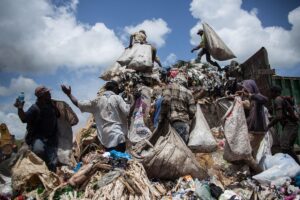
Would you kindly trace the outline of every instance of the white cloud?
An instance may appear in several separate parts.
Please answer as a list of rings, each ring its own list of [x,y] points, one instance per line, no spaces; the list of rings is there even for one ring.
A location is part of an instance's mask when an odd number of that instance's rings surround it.
[[[123,37],[129,37],[128,34],[131,34],[140,30],[145,30],[147,35],[147,41],[152,44],[158,48],[159,48],[165,45],[165,39],[167,34],[171,32],[171,30],[168,26],[168,25],[163,19],[159,18],[160,19],[145,20],[141,23],[135,26],[126,26],[124,29],[124,30],[126,34],[121,37],[125,38]]]
[[[108,28],[102,23],[97,23],[93,25],[84,24],[77,21],[75,15],[77,0],[72,0],[59,7],[53,5],[47,0],[22,0],[18,1],[4,0],[0,2],[0,71],[35,71],[43,72],[54,71],[60,67],[67,67],[71,69],[105,67],[110,64],[120,55],[124,48],[121,42],[112,30]]]
[[[205,0],[193,0],[190,5],[190,10],[193,17],[200,20],[190,31],[191,39],[191,44],[195,45],[199,43],[200,38],[196,35],[196,31],[201,27],[201,22],[206,22],[211,25],[218,34],[234,53],[240,62],[244,61],[264,45],[267,49],[269,54],[269,59],[272,67],[293,67],[300,63],[300,7],[297,8],[289,13],[288,18],[289,22],[292,26],[291,30],[287,30],[281,27],[276,26],[270,27],[263,27],[261,22],[257,15],[257,8],[249,12],[241,8],[242,0],[217,0],[213,1]]]
[[[174,53],[170,53],[166,58],[164,62],[163,61],[163,66],[171,66],[169,65],[175,64],[176,60],[177,62],[177,57]]]
[[[21,76],[17,77],[19,78],[15,78],[11,79],[10,85],[7,87],[1,86],[0,84],[0,96],[8,96],[20,93],[21,92],[29,93],[33,93],[34,89],[36,88],[38,84],[32,79]]]

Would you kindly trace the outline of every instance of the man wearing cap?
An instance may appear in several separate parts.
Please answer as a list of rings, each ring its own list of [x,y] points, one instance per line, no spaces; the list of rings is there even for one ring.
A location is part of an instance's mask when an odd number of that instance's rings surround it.
[[[79,108],[83,112],[92,113],[94,117],[96,124],[99,139],[102,145],[105,147],[106,151],[116,150],[118,151],[125,152],[126,148],[126,138],[128,130],[128,117],[130,112],[133,107],[134,103],[133,96],[129,94],[129,102],[131,102],[131,105],[126,103],[120,95],[119,97],[119,86],[117,82],[113,81],[108,81],[104,87],[106,91],[102,95],[97,97],[93,100],[79,101],[72,95],[70,86],[68,87],[64,85],[61,86],[64,93],[69,97],[73,104]]]
[[[57,119],[59,116],[59,112],[54,104],[51,99],[50,89],[49,89],[44,86],[40,86],[35,89],[35,95],[37,98],[36,103],[31,106],[26,112],[23,109],[24,103],[17,99],[14,106],[18,108],[18,113],[19,117],[23,123],[27,123],[27,133],[25,137],[25,141],[34,153],[35,153],[45,161],[48,167],[52,171],[56,171],[57,158],[56,149],[58,141],[57,134]]]
[[[201,48],[203,49],[200,51],[196,60],[196,62],[200,62],[203,55],[205,54],[206,56],[207,63],[208,62],[212,65],[217,67],[219,71],[220,69],[221,71],[221,68],[217,62],[211,60],[211,56],[207,48],[206,47],[206,38],[203,30],[201,28],[197,33],[199,36],[200,34],[201,40],[200,44],[191,50],[192,54],[195,50],[199,50]]]

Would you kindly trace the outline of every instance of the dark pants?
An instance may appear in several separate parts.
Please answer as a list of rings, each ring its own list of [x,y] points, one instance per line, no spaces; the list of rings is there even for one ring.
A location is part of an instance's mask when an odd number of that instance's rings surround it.
[[[206,56],[207,63],[208,62],[212,65],[217,67],[219,71],[220,69],[221,71],[221,68],[217,62],[216,61],[212,61],[211,58],[211,56],[209,52],[206,48],[202,48],[198,55],[197,60],[196,58],[196,62],[200,62],[203,55],[205,54]]]
[[[189,133],[190,127],[188,123],[179,121],[177,121],[172,123],[172,126],[184,141],[187,145],[189,138]]]
[[[108,152],[114,150],[121,152],[125,152],[126,150],[126,143],[121,143],[116,146],[117,147],[106,148],[104,149]]]
[[[47,166],[50,171],[56,172],[56,168],[58,160],[57,157],[57,148],[50,144],[39,139],[36,139],[31,147],[32,151],[41,158],[45,162]],[[34,143],[38,141],[38,140],[40,141],[43,146],[43,147],[36,149]]]
[[[298,124],[296,123],[288,122],[283,126],[282,133],[280,137],[280,146],[282,153],[284,153],[288,154],[299,164],[300,164],[299,160],[296,154],[293,149],[294,144],[297,138],[298,132]]]

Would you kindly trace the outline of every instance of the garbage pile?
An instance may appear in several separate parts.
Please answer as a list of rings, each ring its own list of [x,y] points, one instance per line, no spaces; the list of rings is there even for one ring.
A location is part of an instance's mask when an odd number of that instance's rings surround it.
[[[126,99],[130,93],[137,97],[130,121],[126,154],[115,150],[105,151],[98,139],[93,117],[89,119],[86,126],[76,136],[72,156],[68,165],[60,166],[56,173],[50,172],[44,162],[37,156],[29,150],[20,152],[12,169],[12,178],[0,176],[0,199],[9,199],[13,197],[17,199],[61,199],[65,200],[88,199],[185,199],[226,200],[255,199],[300,199],[300,166],[287,154],[270,155],[270,133],[267,133],[261,145],[256,159],[265,171],[253,177],[248,166],[236,158],[247,154],[249,150],[246,142],[234,147],[231,145],[238,140],[248,140],[240,136],[245,133],[245,114],[236,115],[231,113],[240,112],[241,108],[238,96],[234,101],[227,98],[230,94],[234,93],[238,77],[229,76],[239,70],[238,65],[230,66],[221,72],[215,67],[208,64],[179,61],[168,69],[163,69],[155,66],[152,71],[136,70],[137,66],[131,63],[134,68],[129,68],[117,62],[99,77],[105,80],[114,80],[119,83],[122,97]],[[152,108],[167,83],[182,82],[187,83],[186,87],[191,90],[196,102],[197,111],[192,124],[188,143],[186,144],[166,118],[160,119],[158,124],[154,123]],[[233,126],[228,122],[222,123],[223,115],[238,123],[235,130],[229,129],[224,130],[224,126]],[[97,94],[102,95],[103,91],[102,87]]]

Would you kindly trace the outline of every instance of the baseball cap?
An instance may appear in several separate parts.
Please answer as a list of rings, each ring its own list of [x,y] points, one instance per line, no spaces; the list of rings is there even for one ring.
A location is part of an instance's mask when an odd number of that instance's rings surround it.
[[[35,96],[40,97],[44,95],[45,94],[50,91],[50,89],[44,86],[38,86],[35,90]]]

